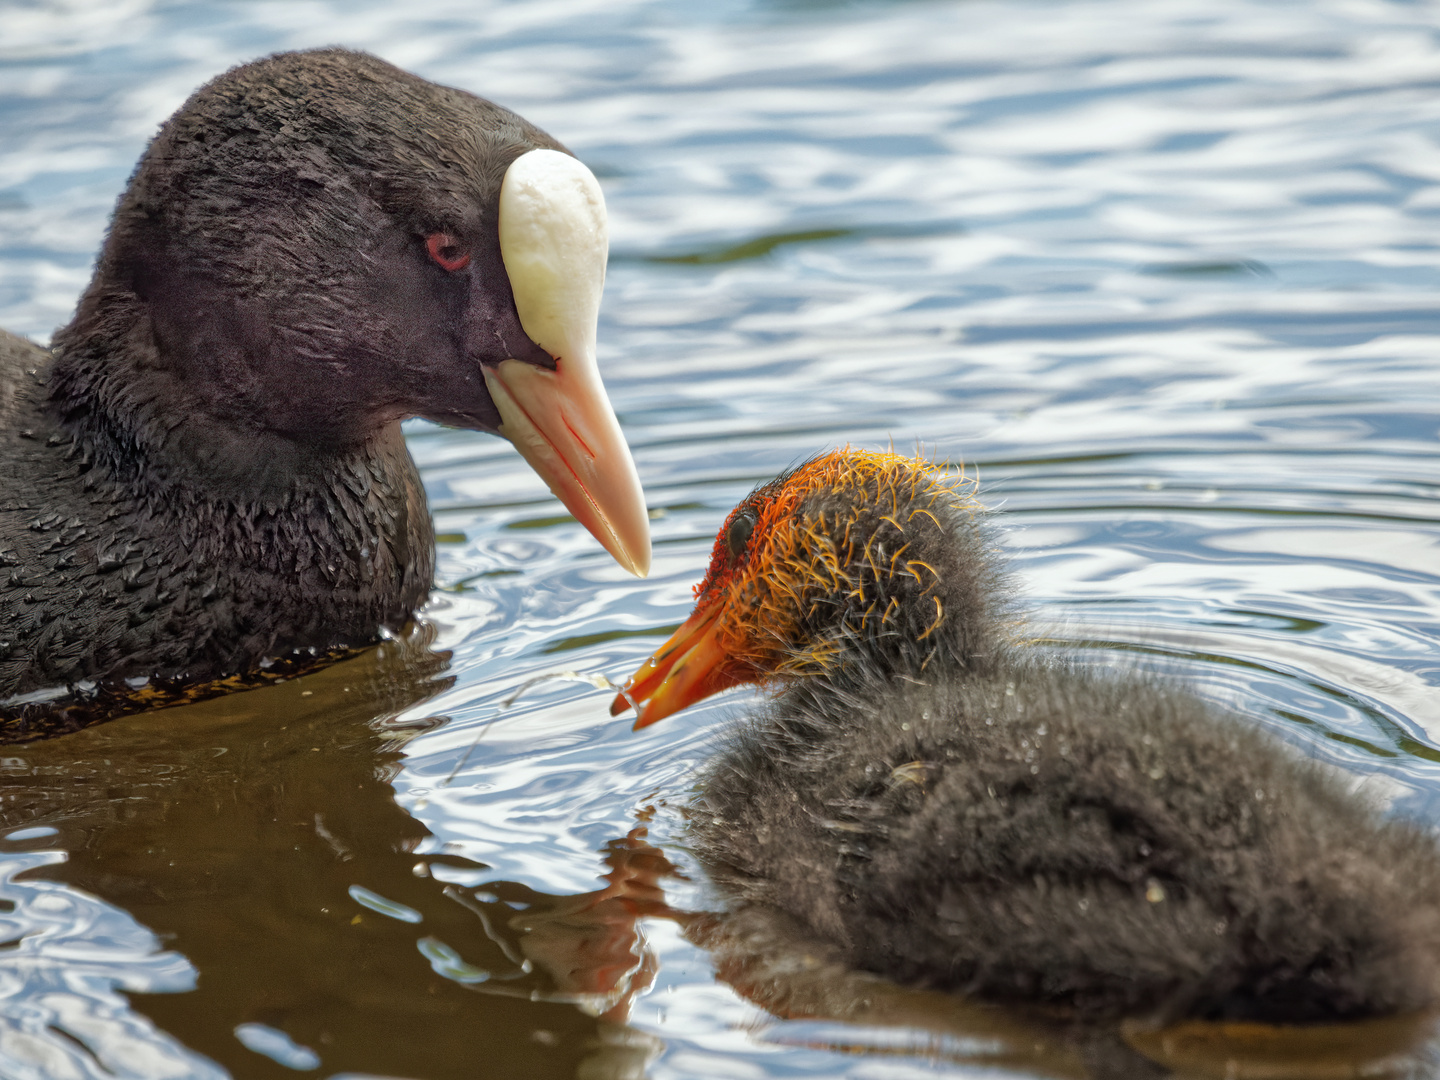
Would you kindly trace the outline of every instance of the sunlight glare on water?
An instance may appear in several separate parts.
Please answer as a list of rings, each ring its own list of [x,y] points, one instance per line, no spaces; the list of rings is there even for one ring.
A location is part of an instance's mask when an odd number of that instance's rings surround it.
[[[718,725],[747,699],[721,698],[637,734],[606,715],[609,696],[575,680],[540,682],[504,705],[530,678],[561,670],[621,679],[684,617],[723,515],[756,483],[826,446],[915,447],[977,475],[1042,633],[1111,663],[1162,662],[1213,697],[1340,769],[1400,812],[1440,822],[1440,469],[1440,316],[1440,4],[1375,0],[989,0],[930,2],[587,0],[207,3],[75,0],[0,5],[0,325],[43,342],[71,314],[117,195],[150,133],[195,87],[229,65],[280,49],[342,43],[509,105],[562,140],[601,177],[613,232],[599,359],[652,506],[655,569],[641,582],[616,567],[502,440],[415,423],[408,429],[441,534],[436,589],[428,610],[452,683],[428,670],[409,696],[314,714],[290,686],[208,713],[188,743],[151,718],[118,722],[73,744],[7,748],[0,776],[46,778],[43,822],[60,833],[0,843],[2,928],[28,962],[23,978],[0,964],[0,1076],[284,1076],[315,1054],[322,1074],[727,1077],[1000,1075],[992,1068],[881,1035],[868,1055],[836,1053],[834,1027],[779,1023],[715,978],[710,958],[663,918],[633,920],[655,858],[629,834],[638,826],[689,879],[660,879],[670,906],[699,911],[711,900],[683,845],[682,805]],[[562,961],[572,937],[611,948],[624,981],[593,986]],[[400,713],[399,726],[442,715],[448,722],[374,751],[367,719]],[[372,1007],[397,1034],[363,1051],[342,1017]],[[248,865],[238,835],[284,828]],[[245,801],[199,843],[193,820]],[[337,675],[312,691],[340,703],[353,686]],[[15,798],[6,829],[38,823]],[[48,880],[15,879],[39,860]],[[325,941],[301,956],[288,941]]]

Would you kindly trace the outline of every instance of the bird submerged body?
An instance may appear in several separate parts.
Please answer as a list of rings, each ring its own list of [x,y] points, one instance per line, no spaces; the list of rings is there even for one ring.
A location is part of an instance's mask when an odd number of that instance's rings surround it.
[[[776,696],[734,734],[705,773],[690,822],[695,851],[722,892],[742,908],[780,911],[835,947],[850,965],[906,983],[1052,1011],[1086,1020],[1237,1020],[1297,1024],[1356,1020],[1433,1008],[1440,988],[1440,856],[1431,835],[1411,823],[1384,819],[1327,772],[1242,720],[1153,675],[1091,671],[1014,644],[1015,614],[976,505],[920,460],[844,452],[820,458],[752,494],[726,522],[691,619],[629,685],[644,725],[724,685],[757,681],[777,687]],[[727,543],[737,520],[755,519],[744,544]]]

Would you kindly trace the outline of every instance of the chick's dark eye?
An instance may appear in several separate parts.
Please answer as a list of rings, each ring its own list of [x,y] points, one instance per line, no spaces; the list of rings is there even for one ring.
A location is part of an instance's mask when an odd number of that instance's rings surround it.
[[[429,235],[426,240],[426,248],[430,258],[438,265],[447,271],[452,272],[461,270],[468,266],[471,260],[470,252],[448,233],[438,232]]]
[[[757,516],[754,510],[745,507],[736,515],[726,530],[726,543],[731,559],[738,559],[745,551],[757,522]]]

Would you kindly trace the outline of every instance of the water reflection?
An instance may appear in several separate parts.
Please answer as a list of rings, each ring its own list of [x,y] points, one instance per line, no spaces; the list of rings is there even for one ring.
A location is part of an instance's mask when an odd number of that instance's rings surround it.
[[[509,924],[497,915],[477,919],[477,901],[463,902],[437,875],[481,870],[469,860],[441,853],[419,862],[413,852],[429,831],[396,804],[390,784],[409,738],[444,721],[399,719],[400,711],[446,688],[446,654],[433,652],[424,630],[310,677],[222,699],[122,720],[58,740],[15,748],[6,759],[3,820],[10,829],[53,828],[54,834],[28,841],[66,852],[65,862],[42,859],[19,876],[26,888],[55,881],[123,908],[165,944],[183,976],[167,986],[121,981],[139,1011],[164,1030],[181,1032],[190,1050],[245,1078],[288,1075],[283,1046],[263,1057],[265,1028],[319,1057],[327,1070],[433,1077],[572,1076],[598,1045],[610,1046],[617,1001],[597,1019],[558,997],[553,1001],[476,994],[465,984],[439,974],[416,945],[420,937],[453,943],[471,963],[501,973],[514,966]],[[107,1068],[123,1053],[105,1030],[76,1024],[57,1002],[47,1023],[55,1043],[77,1042]],[[595,899],[596,933],[622,954],[623,931],[608,921],[638,875],[621,842],[609,895]],[[558,968],[541,947],[532,966],[572,992],[599,993],[603,978],[585,981]],[[419,926],[355,902],[350,890],[355,886],[420,914]],[[585,936],[583,907],[552,913],[541,925]],[[16,925],[33,936],[38,904],[20,905]],[[73,943],[77,954],[104,950],[104,940],[82,932]],[[186,988],[179,953],[199,976],[190,993],[145,993]],[[48,1002],[32,994],[28,1007],[43,1011]],[[601,944],[610,972],[623,969]],[[637,988],[645,982],[637,967],[629,982]]]
[[[550,1002],[569,1002],[598,1020],[597,1028],[576,1076],[623,1080],[645,1076],[647,1067],[664,1045],[653,1036],[626,1026],[634,999],[652,986],[658,962],[646,945],[640,917],[687,918],[667,906],[660,881],[676,872],[664,854],[646,841],[646,828],[640,827],[605,846],[605,888],[576,895],[549,895],[517,882],[490,882],[471,892],[448,885],[445,892],[475,914],[488,937],[514,965],[507,978],[466,963],[458,978],[482,992]]]
[[[632,999],[650,986],[655,975],[655,958],[646,948],[638,920],[642,916],[676,916],[666,904],[660,880],[675,870],[660,850],[647,843],[643,826],[608,844],[604,855],[606,887],[574,896],[542,893],[520,882],[490,882],[471,892],[447,885],[445,892],[477,915],[487,935],[514,964],[510,986],[500,980],[507,978],[470,968],[488,977],[476,979],[488,992],[569,1002],[611,1022],[624,1022]]]

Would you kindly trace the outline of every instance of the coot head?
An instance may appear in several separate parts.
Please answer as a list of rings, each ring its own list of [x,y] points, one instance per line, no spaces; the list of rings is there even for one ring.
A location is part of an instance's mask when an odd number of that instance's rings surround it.
[[[696,611],[631,679],[612,706],[612,716],[635,704],[639,711],[636,727],[643,727],[716,692],[735,685],[821,674],[835,685],[920,674],[936,660],[969,668],[983,663],[1000,647],[1007,605],[1003,577],[965,480],[946,476],[923,459],[846,449],[818,456],[756,490],[736,507],[718,533],[705,579],[696,587]]]
[[[211,486],[264,484],[272,460],[341,454],[410,416],[508,437],[576,516],[624,566],[643,575],[649,564],[648,520],[635,469],[595,368],[595,328],[607,254],[606,211],[595,176],[550,136],[509,111],[466,92],[433,84],[368,55],[332,49],[278,55],[233,69],[201,89],[159,130],[121,200],[98,267],[73,323],[57,335],[54,395],[72,421],[99,412],[115,441],[149,450],[168,470],[197,472]]]

